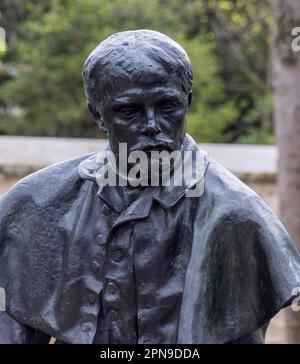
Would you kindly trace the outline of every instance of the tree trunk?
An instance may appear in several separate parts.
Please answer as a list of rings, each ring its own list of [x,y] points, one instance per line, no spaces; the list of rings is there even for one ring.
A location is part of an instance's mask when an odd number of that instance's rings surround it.
[[[277,0],[274,2],[275,8],[275,26],[273,34],[272,59],[273,67],[274,105],[274,116],[277,142],[279,150],[279,171],[278,182],[280,201],[280,208],[281,218],[285,226],[292,237],[298,249],[300,250],[300,52],[293,51],[292,44],[293,37],[291,34],[293,27],[300,27],[300,4],[299,0]],[[287,338],[289,343],[300,343],[300,312],[294,312],[289,308],[286,313],[287,333]]]

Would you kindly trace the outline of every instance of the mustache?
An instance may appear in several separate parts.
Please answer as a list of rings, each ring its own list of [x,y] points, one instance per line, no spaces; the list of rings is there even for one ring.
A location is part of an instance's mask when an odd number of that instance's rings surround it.
[[[140,142],[131,148],[129,152],[138,151],[148,152],[152,150],[155,150],[160,151],[165,150],[169,152],[172,152],[173,150],[173,142],[170,140],[159,140],[161,141],[153,142]]]

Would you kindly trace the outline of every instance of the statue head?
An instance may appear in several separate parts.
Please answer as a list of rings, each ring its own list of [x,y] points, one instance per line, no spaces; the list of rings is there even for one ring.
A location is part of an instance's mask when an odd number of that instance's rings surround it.
[[[172,151],[180,149],[183,141],[186,129],[186,116],[191,103],[192,95],[192,68],[191,63],[184,49],[177,43],[165,35],[151,30],[136,30],[117,33],[107,38],[94,49],[85,62],[83,69],[84,88],[89,109],[102,131],[107,133],[111,149],[117,154],[119,143],[127,143],[128,152],[139,150],[147,151],[156,150],[165,150]]]

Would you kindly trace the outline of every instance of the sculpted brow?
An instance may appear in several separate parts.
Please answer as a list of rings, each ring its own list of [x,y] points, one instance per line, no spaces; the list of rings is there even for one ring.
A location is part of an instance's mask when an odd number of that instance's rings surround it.
[[[133,108],[131,109],[138,108],[139,106],[139,105],[135,103],[125,103],[121,102],[123,103],[115,103],[113,106],[113,110],[117,111],[121,111],[123,109],[129,109]]]
[[[175,96],[171,96],[167,97],[163,97],[157,101],[159,102],[157,103],[174,103],[179,104],[181,101],[179,97]]]

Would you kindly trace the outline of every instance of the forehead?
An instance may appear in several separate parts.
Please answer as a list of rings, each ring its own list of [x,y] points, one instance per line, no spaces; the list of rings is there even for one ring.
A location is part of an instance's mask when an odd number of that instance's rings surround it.
[[[124,103],[128,102],[132,103],[137,102],[149,102],[154,101],[165,98],[175,98],[180,101],[184,98],[185,94],[180,86],[179,82],[168,81],[163,83],[145,84],[141,83],[127,84],[127,86],[120,89],[117,89],[107,97],[103,98],[102,102],[103,104],[120,103]]]
[[[128,92],[132,89],[136,89],[138,88],[143,89],[148,92],[152,88],[164,87],[170,89],[176,89],[180,90],[182,87],[182,81],[181,76],[163,64],[150,59],[147,57],[142,59],[138,58],[132,61],[130,66],[125,66],[121,61],[118,67],[114,64],[109,64],[96,75],[96,87],[94,91],[100,99],[108,98],[117,94]]]

